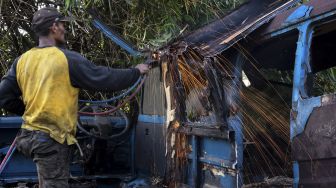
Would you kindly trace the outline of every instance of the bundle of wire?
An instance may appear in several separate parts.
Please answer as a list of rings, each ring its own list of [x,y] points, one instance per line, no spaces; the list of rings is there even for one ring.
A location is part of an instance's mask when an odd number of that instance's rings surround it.
[[[78,114],[81,115],[95,116],[98,115],[107,115],[112,113],[116,111],[122,107],[135,97],[138,92],[139,94],[139,92],[144,84],[144,83],[146,79],[146,75],[143,75],[145,76],[139,78],[138,81],[125,92],[120,95],[117,96],[110,99],[99,101],[80,100],[78,101],[92,104],[101,104],[111,102],[113,102],[127,95],[136,87],[135,91],[130,95],[122,102],[120,103],[115,107],[106,111],[102,112],[87,112],[79,111]]]

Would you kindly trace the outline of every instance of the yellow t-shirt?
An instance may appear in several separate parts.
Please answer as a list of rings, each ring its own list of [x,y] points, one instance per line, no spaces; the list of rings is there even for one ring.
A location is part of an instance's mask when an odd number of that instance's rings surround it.
[[[30,130],[39,130],[47,133],[59,143],[64,143],[66,139],[68,145],[76,143],[75,135],[76,131],[78,94],[79,90],[71,85],[67,59],[63,52],[56,47],[48,47],[44,48],[33,48],[25,53],[19,58],[16,69],[16,73],[18,84],[22,92],[22,96],[25,107],[25,111],[23,117],[23,123],[22,128]]]

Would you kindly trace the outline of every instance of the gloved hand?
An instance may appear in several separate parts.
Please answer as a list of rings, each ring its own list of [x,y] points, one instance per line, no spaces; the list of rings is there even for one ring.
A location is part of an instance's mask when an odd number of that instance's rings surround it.
[[[136,68],[141,72],[139,73],[144,74],[148,73],[151,67],[149,64],[139,64],[134,68]]]

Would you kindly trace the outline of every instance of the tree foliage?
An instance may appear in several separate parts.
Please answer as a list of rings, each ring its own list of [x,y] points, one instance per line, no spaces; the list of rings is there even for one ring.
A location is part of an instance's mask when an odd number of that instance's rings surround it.
[[[1,77],[6,71],[15,58],[36,45],[37,41],[31,28],[31,22],[34,12],[40,8],[46,6],[53,6],[58,8],[65,14],[73,16],[76,20],[69,25],[67,37],[68,41],[68,47],[83,54],[95,63],[100,64],[117,67],[127,67],[131,65],[129,62],[137,63],[128,54],[113,43],[91,25],[91,18],[87,10],[94,9],[101,19],[120,34],[127,40],[132,42],[138,47],[142,49],[147,48],[156,48],[166,43],[176,37],[182,34],[192,30],[208,22],[217,17],[221,16],[231,9],[238,5],[240,0],[163,0],[154,0],[150,1],[140,0],[85,0],[83,1],[77,0],[0,0],[0,47]]]
[[[0,76],[4,75],[16,57],[17,57],[37,44],[34,33],[31,29],[31,22],[34,12],[40,8],[46,6],[54,6],[60,9],[64,14],[73,16],[76,20],[73,23],[69,24],[67,37],[68,41],[68,47],[73,50],[78,51],[97,64],[105,65],[115,67],[128,67],[140,61],[133,59],[123,50],[108,39],[100,32],[91,25],[91,17],[88,13],[89,8],[95,10],[101,19],[126,39],[141,49],[148,48],[156,48],[163,45],[177,37],[187,33],[215,19],[224,15],[229,11],[241,4],[245,0],[153,0],[149,1],[141,0],[35,0],[0,0]],[[329,81],[324,81],[335,73],[324,73],[321,78],[317,82],[324,87],[329,87]],[[325,90],[333,90],[329,88],[328,88]]]

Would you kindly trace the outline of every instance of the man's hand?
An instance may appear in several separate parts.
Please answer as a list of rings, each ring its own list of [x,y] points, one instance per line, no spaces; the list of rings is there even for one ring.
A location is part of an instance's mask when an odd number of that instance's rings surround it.
[[[140,72],[141,74],[145,74],[149,72],[150,68],[151,68],[150,65],[146,64],[139,64],[134,68],[137,68]]]

